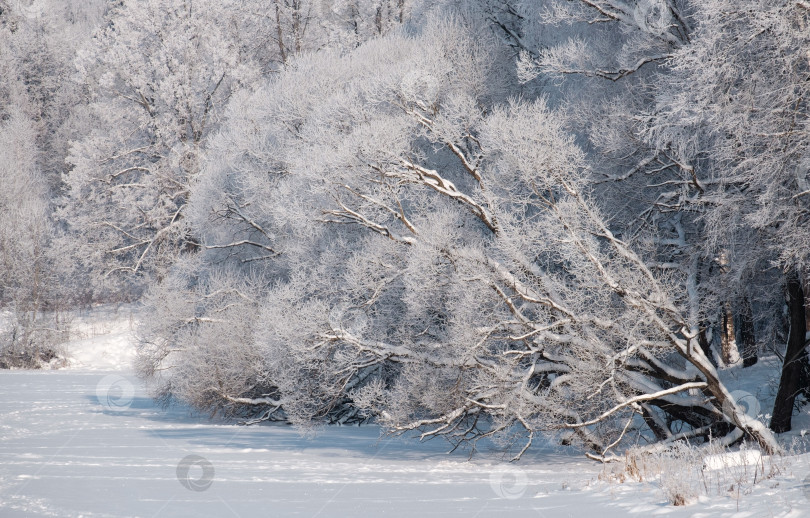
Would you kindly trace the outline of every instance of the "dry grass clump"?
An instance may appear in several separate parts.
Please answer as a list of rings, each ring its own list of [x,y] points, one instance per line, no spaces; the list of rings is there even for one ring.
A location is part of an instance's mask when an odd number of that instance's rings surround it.
[[[738,449],[732,450],[715,443],[698,446],[682,443],[676,443],[664,449],[633,448],[626,451],[624,458],[616,458],[614,462],[607,463],[599,478],[608,481],[622,483],[626,481],[651,482],[657,484],[669,502],[676,506],[687,505],[695,502],[701,496],[729,496],[738,500],[743,495],[750,493],[756,484],[786,471],[789,455],[763,455],[759,449],[744,444]]]

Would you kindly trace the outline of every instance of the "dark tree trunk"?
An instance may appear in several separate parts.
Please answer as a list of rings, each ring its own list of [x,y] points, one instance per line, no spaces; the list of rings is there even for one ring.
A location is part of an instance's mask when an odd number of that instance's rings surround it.
[[[657,439],[661,441],[668,439],[672,434],[665,422],[662,422],[661,418],[654,414],[655,410],[645,403],[640,405],[642,410],[642,416],[647,425],[653,432]]]
[[[698,336],[698,344],[705,355],[716,369],[718,366],[714,353],[712,350],[711,345],[707,337],[707,329],[708,323],[704,322],[700,325],[700,330]]]
[[[739,319],[739,335],[742,346],[743,367],[749,367],[757,363],[758,359],[758,354],[754,328],[753,313],[750,302],[747,297],[743,297],[741,303]]]
[[[804,299],[802,284],[797,272],[792,271],[788,274],[787,285],[790,328],[787,347],[770,427],[776,433],[791,431],[791,421],[796,395],[806,389],[808,368],[805,347],[806,323]]]

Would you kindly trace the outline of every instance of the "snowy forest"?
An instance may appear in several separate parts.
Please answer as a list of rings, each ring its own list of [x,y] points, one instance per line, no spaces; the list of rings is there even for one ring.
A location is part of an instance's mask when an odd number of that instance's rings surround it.
[[[134,370],[159,403],[182,403],[216,418],[255,423],[281,421],[309,431],[331,424],[377,423],[387,432],[448,439],[450,446],[474,451],[480,439],[499,441],[516,461],[549,434],[596,460],[609,461],[633,445],[659,450],[679,443],[755,444],[767,455],[784,451],[781,437],[810,397],[806,296],[810,280],[810,2],[779,0],[0,0],[0,307],[10,315],[0,333],[0,367],[36,368],[59,356],[63,312],[104,303],[137,303],[141,308]],[[768,406],[755,416],[739,403],[722,372],[736,365],[741,377],[766,357],[778,361]]]

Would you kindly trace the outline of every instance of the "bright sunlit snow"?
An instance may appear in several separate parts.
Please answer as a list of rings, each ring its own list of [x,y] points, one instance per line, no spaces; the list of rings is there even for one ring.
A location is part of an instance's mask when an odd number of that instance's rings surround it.
[[[131,357],[130,310],[110,311],[104,308],[81,320],[85,336],[66,344],[76,360],[71,369],[55,371],[0,371],[0,516],[218,516],[303,516],[308,517],[363,516],[567,517],[680,516],[806,516],[810,506],[803,480],[810,472],[810,457],[805,455],[784,461],[785,472],[754,487],[750,494],[698,498],[698,502],[681,508],[670,505],[656,482],[622,482],[610,476],[613,467],[603,467],[575,453],[545,446],[533,449],[517,464],[506,463],[495,449],[484,450],[470,460],[464,451],[447,455],[448,444],[382,437],[377,426],[325,428],[309,439],[287,425],[245,426],[215,422],[181,408],[165,410],[156,406],[127,367],[109,359]]]

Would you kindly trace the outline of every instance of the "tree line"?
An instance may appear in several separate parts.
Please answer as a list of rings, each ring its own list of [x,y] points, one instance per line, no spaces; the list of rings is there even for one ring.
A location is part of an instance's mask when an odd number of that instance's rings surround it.
[[[775,433],[787,432],[810,387],[805,300],[808,244],[807,78],[810,71],[810,3],[778,0],[507,0],[294,0],[0,1],[0,260],[0,301],[11,314],[2,346],[5,357],[36,359],[58,335],[57,309],[101,301],[139,300],[144,307],[135,368],[159,399],[253,422],[283,420],[303,427],[374,420],[393,432],[413,431],[468,446],[487,436],[512,446],[516,459],[549,432],[602,460],[642,438],[658,447],[680,441],[756,442],[769,453],[781,450]],[[734,365],[753,366],[761,357],[777,358],[782,368],[770,416],[749,416],[722,380],[720,371]]]

